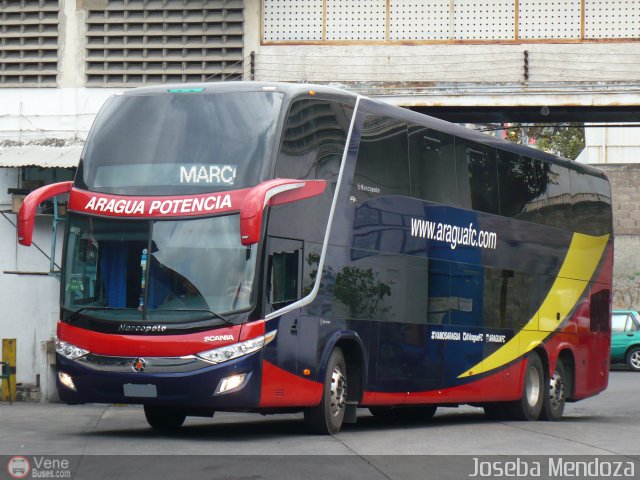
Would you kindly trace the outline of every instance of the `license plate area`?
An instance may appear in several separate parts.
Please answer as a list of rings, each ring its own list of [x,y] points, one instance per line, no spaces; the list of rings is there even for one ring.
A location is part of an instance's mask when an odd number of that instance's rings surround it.
[[[157,389],[156,385],[150,384],[123,384],[124,397],[147,398],[157,398]]]

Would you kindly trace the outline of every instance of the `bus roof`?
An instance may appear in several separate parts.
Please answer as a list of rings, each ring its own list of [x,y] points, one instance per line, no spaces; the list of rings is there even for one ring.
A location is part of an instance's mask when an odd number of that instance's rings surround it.
[[[120,95],[168,95],[184,93],[199,93],[212,94],[232,92],[269,91],[277,91],[292,97],[312,91],[322,96],[329,96],[352,103],[360,96],[345,89],[315,84],[271,82],[236,81],[228,82],[212,82],[168,84],[136,88],[124,91]],[[579,171],[606,178],[604,172],[594,167],[560,157],[526,146],[515,143],[427,115],[391,105],[374,98],[366,97],[371,101],[376,103],[390,115],[420,124],[453,135],[471,140],[520,155],[527,156],[554,163]]]
[[[278,91],[290,96],[311,91],[325,95],[340,96],[355,102],[358,95],[349,91],[337,88],[320,85],[289,83],[267,82],[237,81],[229,82],[192,83],[176,84],[166,84],[154,86],[136,88],[124,91],[121,95],[155,95],[183,93],[203,93],[208,94],[249,91]]]

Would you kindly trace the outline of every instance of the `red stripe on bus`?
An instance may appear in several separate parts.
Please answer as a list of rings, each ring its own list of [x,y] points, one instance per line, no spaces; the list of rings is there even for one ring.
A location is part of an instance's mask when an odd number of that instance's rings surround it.
[[[263,361],[261,396],[259,406],[265,408],[269,407],[306,406],[314,406],[319,404],[322,396],[323,388],[322,383],[303,378],[282,369],[267,361]]]
[[[523,359],[495,373],[463,385],[427,391],[406,393],[366,391],[363,396],[362,405],[367,406],[381,405],[424,404],[453,404],[473,402],[486,402],[515,400],[520,397],[521,387],[521,373],[523,369]]]
[[[57,333],[59,339],[100,355],[121,356],[148,356],[169,357],[190,355],[235,343],[262,335],[264,331],[264,320],[249,324],[225,327],[201,332],[181,335],[125,335],[100,333],[76,327],[62,322],[58,322]],[[233,337],[233,339],[222,339],[225,335]]]

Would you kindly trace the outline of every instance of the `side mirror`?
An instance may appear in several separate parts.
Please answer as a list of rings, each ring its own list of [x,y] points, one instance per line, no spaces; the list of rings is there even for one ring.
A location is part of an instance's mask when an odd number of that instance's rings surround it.
[[[46,200],[55,196],[70,192],[73,184],[72,180],[44,186],[30,193],[25,199],[18,213],[18,240],[21,245],[28,246],[32,245],[32,239],[35,220],[35,215],[37,206]]]
[[[240,212],[240,227],[241,243],[246,246],[257,243],[260,239],[264,209],[269,205],[277,205],[296,201],[319,195],[325,190],[327,182],[323,180],[272,179],[264,182],[250,189],[243,202]]]

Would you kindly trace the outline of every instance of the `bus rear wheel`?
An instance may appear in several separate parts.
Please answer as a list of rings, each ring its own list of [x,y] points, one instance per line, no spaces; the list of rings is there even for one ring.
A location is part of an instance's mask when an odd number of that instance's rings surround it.
[[[566,400],[568,378],[562,361],[559,358],[556,363],[556,367],[554,373],[551,377],[545,394],[543,408],[541,412],[541,420],[557,421],[562,418]]]
[[[537,353],[532,352],[528,355],[524,378],[523,392],[520,399],[509,403],[508,406],[510,417],[515,420],[522,420],[533,421],[537,420],[540,416],[543,406],[545,394],[545,379],[546,377],[541,359]]]
[[[144,405],[144,409],[146,420],[153,429],[162,430],[175,430],[181,427],[186,418],[186,413],[184,409],[175,407]]]
[[[347,370],[344,356],[340,348],[335,348],[330,354],[326,369],[323,392],[321,401],[318,406],[309,408],[304,411],[304,418],[310,430],[315,433],[322,434],[334,434],[339,431],[343,423],[347,402]]]
[[[507,410],[502,402],[494,402],[483,405],[485,415],[492,420],[505,420],[507,416]]]

